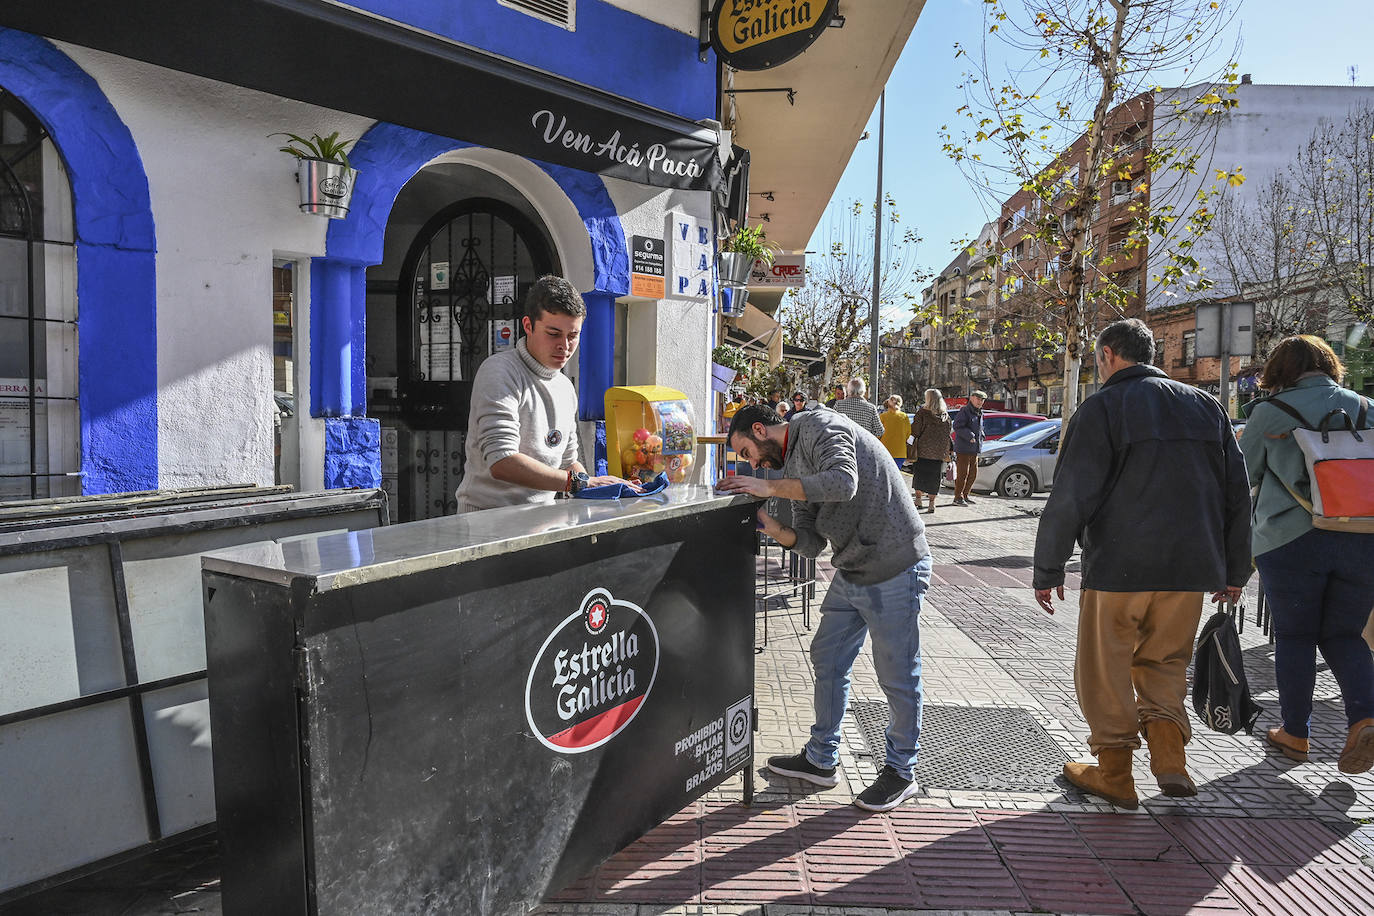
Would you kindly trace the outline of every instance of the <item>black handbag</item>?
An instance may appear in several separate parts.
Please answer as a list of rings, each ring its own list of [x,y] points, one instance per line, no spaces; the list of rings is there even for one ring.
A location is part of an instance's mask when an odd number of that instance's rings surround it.
[[[1197,641],[1194,658],[1193,708],[1199,719],[1211,729],[1225,734],[1250,733],[1263,708],[1252,701],[1245,673],[1238,635],[1232,614],[1224,610],[1214,614],[1203,627]]]

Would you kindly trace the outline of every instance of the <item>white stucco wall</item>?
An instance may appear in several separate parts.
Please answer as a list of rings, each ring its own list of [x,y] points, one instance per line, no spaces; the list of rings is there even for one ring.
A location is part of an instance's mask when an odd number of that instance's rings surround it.
[[[662,385],[683,391],[693,406],[698,434],[711,433],[715,399],[710,387],[710,354],[716,321],[713,302],[670,299],[656,301],[625,298],[620,301],[628,303],[626,353],[627,385]],[[667,213],[675,211],[704,220],[710,219],[710,196],[708,192],[668,191],[608,178],[605,183],[619,213],[627,242],[634,235],[665,238]],[[695,466],[690,481],[701,482],[704,461]]]
[[[609,5],[614,6],[689,35],[698,36],[701,7],[699,0],[605,0]]]
[[[308,257],[322,254],[327,220],[299,212],[294,159],[278,151],[282,139],[267,136],[281,130],[306,135],[341,130],[344,137],[359,137],[371,121],[73,46],[60,48],[97,81],[132,134],[148,178],[157,238],[159,474],[161,487],[273,482],[272,267],[274,257]],[[314,462],[319,451],[303,440],[302,451]]]

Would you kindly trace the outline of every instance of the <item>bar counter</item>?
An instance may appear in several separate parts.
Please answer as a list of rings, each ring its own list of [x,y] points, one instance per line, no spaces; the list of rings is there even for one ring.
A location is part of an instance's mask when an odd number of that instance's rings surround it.
[[[224,913],[459,913],[483,916],[526,912],[730,776],[749,767],[752,756],[754,499],[716,496],[707,488],[676,486],[657,496],[614,502],[571,500],[237,548],[202,558],[216,797],[222,854]]]

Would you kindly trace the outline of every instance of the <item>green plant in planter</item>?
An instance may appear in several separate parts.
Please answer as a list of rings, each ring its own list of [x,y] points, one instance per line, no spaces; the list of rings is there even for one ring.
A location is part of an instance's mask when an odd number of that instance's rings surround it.
[[[761,260],[770,266],[773,262],[777,246],[767,241],[765,231],[762,226],[750,227],[743,224],[721,241],[721,252],[742,254],[752,261]]]
[[[284,132],[272,134],[268,137],[283,136],[289,139],[288,145],[281,147],[280,151],[288,153],[299,159],[317,159],[325,161],[339,162],[347,168],[351,168],[345,147],[354,141],[350,139],[339,140],[339,131],[335,131],[325,138],[316,133],[307,139],[291,133]]]
[[[733,370],[739,373],[747,373],[750,367],[750,360],[739,347],[723,344],[712,349],[711,362]]]

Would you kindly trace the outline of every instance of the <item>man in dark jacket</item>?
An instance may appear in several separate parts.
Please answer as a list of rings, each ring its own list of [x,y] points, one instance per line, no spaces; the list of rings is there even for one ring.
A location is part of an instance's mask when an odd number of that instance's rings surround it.
[[[977,460],[985,438],[982,409],[987,396],[982,390],[972,391],[967,402],[955,415],[952,422],[956,470],[954,505],[966,505],[974,501],[968,496],[977,476]]]
[[[1052,615],[1052,590],[1064,599],[1065,566],[1077,540],[1082,546],[1082,574],[1075,682],[1080,707],[1090,727],[1089,745],[1099,764],[1066,763],[1063,774],[1075,785],[1120,807],[1138,807],[1130,763],[1143,729],[1156,781],[1166,796],[1192,796],[1197,790],[1187,773],[1184,746],[1191,734],[1185,706],[1187,669],[1206,591],[1214,600],[1237,600],[1250,574],[1250,508],[1245,466],[1227,417],[1214,397],[1171,379],[1151,365],[1154,337],[1142,321],[1131,319],[1110,324],[1097,339],[1096,358],[1103,389],[1085,400],[1065,428],[1052,490],[1037,530],[1033,581],[1037,602]]]

